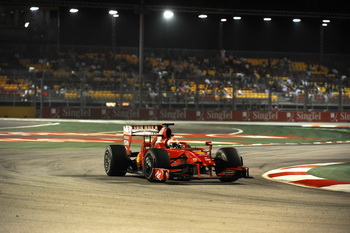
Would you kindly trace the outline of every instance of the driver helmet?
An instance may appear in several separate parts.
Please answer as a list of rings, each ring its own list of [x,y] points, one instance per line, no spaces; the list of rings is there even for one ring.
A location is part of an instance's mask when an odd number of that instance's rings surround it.
[[[182,145],[177,139],[173,138],[171,139],[169,139],[167,143],[167,146],[170,148],[181,148],[182,146]]]

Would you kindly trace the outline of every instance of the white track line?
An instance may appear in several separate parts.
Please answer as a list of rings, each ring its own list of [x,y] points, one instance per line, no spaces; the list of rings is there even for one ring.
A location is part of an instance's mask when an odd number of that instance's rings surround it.
[[[8,127],[4,127],[0,128],[1,129],[9,129],[24,128],[31,128],[40,127],[49,126],[58,125],[61,123],[57,122],[55,123],[49,123],[36,125],[22,126]]]
[[[326,180],[331,181],[331,180],[307,174],[307,171],[315,167],[325,166],[329,165],[347,163],[345,162],[333,162],[331,163],[307,164],[281,168],[269,171],[263,174],[262,176],[267,179],[288,184],[305,187],[312,188],[316,188],[329,190],[334,191],[350,192],[350,184],[331,184],[320,187],[313,186],[307,183],[302,184],[297,182],[300,181],[314,180],[314,182],[317,182],[317,180]],[[300,173],[298,174],[292,174],[294,173]],[[334,181],[335,183],[338,181]],[[276,176],[273,175],[276,174]]]

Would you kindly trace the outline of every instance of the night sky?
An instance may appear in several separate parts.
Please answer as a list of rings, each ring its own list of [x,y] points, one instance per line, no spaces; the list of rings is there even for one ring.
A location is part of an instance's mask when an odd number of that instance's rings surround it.
[[[321,41],[323,41],[324,54],[350,54],[350,12],[344,0],[336,0],[329,1],[321,0],[229,0],[204,1],[200,0],[143,0],[147,10],[144,16],[144,48],[167,48],[209,50],[262,51],[304,53],[319,53]],[[118,10],[119,17],[115,19],[115,25],[114,29],[116,33],[115,42],[115,47],[139,47],[140,17],[136,9],[142,0],[107,0],[95,1],[89,0],[51,1],[47,0],[27,1],[17,0],[0,6],[0,42],[7,43],[36,43],[70,45],[81,45],[107,47],[112,47],[112,16],[107,13],[111,9]],[[167,21],[163,19],[163,8],[174,9],[174,18]],[[320,27],[323,14],[338,17],[329,17],[331,23],[326,27]],[[313,17],[298,17],[303,21],[293,24],[292,19],[300,13]],[[244,12],[240,21],[233,20],[234,11]],[[211,10],[206,19],[199,19],[197,15],[206,10]],[[39,14],[29,11],[29,6],[36,5],[41,8]],[[68,13],[71,6],[79,9],[78,13],[74,14]],[[18,21],[12,12],[14,8],[20,12]],[[271,16],[272,21],[266,23],[262,20],[264,16]],[[28,28],[22,27],[26,21],[32,22]],[[227,18],[227,22],[221,23],[220,18]],[[278,11],[278,16],[272,15]],[[2,9],[4,5],[8,7]],[[11,30],[16,33],[11,34]]]
[[[292,22],[292,17],[273,17],[272,22],[264,22],[261,16],[242,16],[242,21],[234,21],[231,14],[224,17],[229,20],[222,25],[223,49],[228,50],[251,51],[274,51],[318,53],[320,49],[320,18],[301,18],[302,22],[298,24]],[[197,49],[219,49],[219,35],[220,19],[223,15],[208,15],[208,19],[199,19],[196,13],[175,12],[175,16],[172,20],[164,21],[161,11],[152,11],[145,14],[144,46],[150,48],[174,48]],[[70,44],[108,46],[112,45],[112,20],[106,8],[80,8],[77,14],[68,13],[69,8],[60,7],[61,29],[61,44]],[[338,19],[332,19],[330,25],[324,28],[324,53],[350,53],[349,33],[350,25],[350,20]],[[139,14],[129,10],[119,10],[120,17],[116,18],[116,47],[138,47],[139,41]]]

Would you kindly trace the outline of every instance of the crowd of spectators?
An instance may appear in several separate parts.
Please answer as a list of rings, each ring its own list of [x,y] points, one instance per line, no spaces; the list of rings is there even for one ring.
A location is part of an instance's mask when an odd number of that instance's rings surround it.
[[[286,97],[297,96],[301,97],[319,95],[326,101],[342,92],[345,96],[349,95],[350,85],[349,78],[340,78],[348,74],[339,74],[337,68],[307,61],[293,61],[285,57],[278,59],[261,59],[237,57],[233,54],[219,53],[213,56],[203,57],[194,55],[180,56],[162,56],[151,53],[145,55],[143,66],[143,78],[139,78],[139,70],[138,57],[134,55],[116,54],[110,52],[106,53],[87,53],[83,54],[65,53],[53,58],[32,58],[17,54],[1,64],[1,73],[5,74],[7,70],[13,69],[27,71],[32,68],[34,75],[11,76],[7,75],[6,84],[16,84],[19,92],[34,93],[32,89],[40,78],[44,79],[44,86],[36,85],[40,92],[46,90],[54,90],[60,95],[73,92],[79,95],[89,96],[89,93],[99,92],[118,93],[148,93],[148,96],[152,101],[160,97],[167,98],[172,94],[178,102],[183,98],[193,98],[197,95],[202,96],[210,95],[222,98],[232,98],[233,89],[237,96],[244,95],[244,91],[251,93],[278,93]],[[0,88],[4,89],[4,84]]]

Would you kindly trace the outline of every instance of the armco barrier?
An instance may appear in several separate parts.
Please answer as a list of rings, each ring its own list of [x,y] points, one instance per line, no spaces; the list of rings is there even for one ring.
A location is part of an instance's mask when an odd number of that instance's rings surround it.
[[[36,111],[35,107],[23,107],[5,106],[0,106],[0,117],[10,117],[29,118],[34,118],[36,115]]]
[[[282,111],[241,111],[219,110],[177,110],[165,109],[161,110],[155,109],[129,109],[107,108],[73,108],[71,107],[55,108],[44,107],[42,114],[43,118],[58,118],[81,119],[108,119],[131,120],[191,120],[196,121],[200,120],[207,121],[259,121],[304,122],[350,122],[350,112],[304,112]]]

